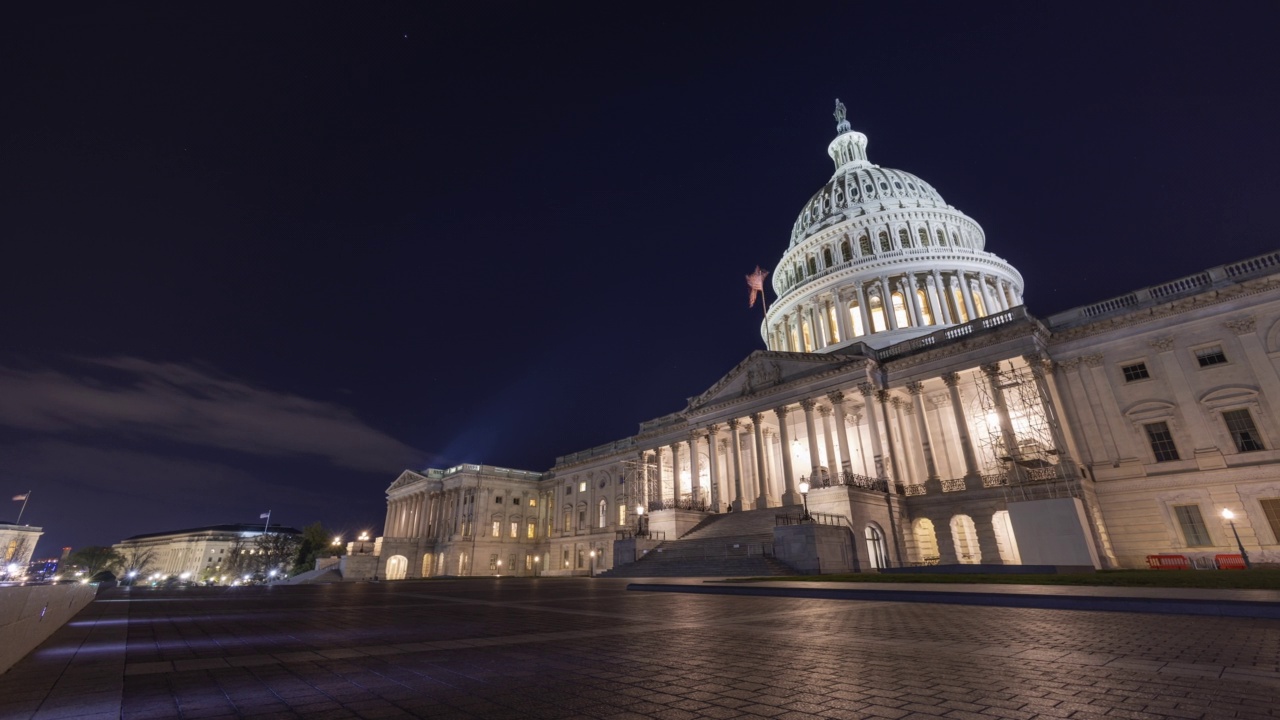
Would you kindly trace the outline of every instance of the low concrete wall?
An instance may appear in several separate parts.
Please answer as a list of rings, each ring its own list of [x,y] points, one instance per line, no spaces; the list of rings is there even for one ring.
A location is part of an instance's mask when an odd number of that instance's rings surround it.
[[[9,587],[0,587],[0,672],[5,672],[39,645],[93,600],[98,589],[96,585],[70,583],[57,585],[33,585]]]
[[[774,553],[777,558],[803,574],[823,574],[859,572],[859,566],[849,530],[845,526],[823,525],[806,523],[794,525],[781,525],[774,528]]]
[[[650,538],[641,538],[632,537],[619,540],[614,540],[613,547],[614,568],[633,563],[655,548],[661,543]]]

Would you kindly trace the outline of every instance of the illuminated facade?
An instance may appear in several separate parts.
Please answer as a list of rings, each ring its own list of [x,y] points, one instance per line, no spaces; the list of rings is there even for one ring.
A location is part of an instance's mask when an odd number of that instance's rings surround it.
[[[235,565],[231,558],[237,552],[255,553],[254,541],[265,532],[262,525],[232,524],[146,534],[134,536],[112,546],[114,550],[130,557],[141,557],[150,552],[146,572],[164,577],[183,577],[194,580],[220,578],[230,572]],[[272,526],[270,532],[291,535],[301,535],[295,528]]]
[[[852,130],[837,105],[837,137],[828,148],[837,172],[802,210],[772,280],[777,296],[760,330],[768,348],[754,353],[678,412],[642,423],[635,436],[565,456],[544,474],[477,466],[403,473],[389,489],[387,524],[381,543],[380,575],[391,578],[465,574],[580,574],[615,566],[615,540],[643,527],[676,539],[710,514],[800,506],[802,482],[808,485],[808,508],[845,526],[858,569],[926,563],[1087,565],[1144,568],[1147,554],[1179,553],[1205,564],[1237,547],[1225,509],[1254,561],[1280,562],[1280,371],[1280,253],[1271,253],[1041,319],[1026,312],[1021,274],[987,250],[982,228],[915,175],[870,164],[865,136]]]

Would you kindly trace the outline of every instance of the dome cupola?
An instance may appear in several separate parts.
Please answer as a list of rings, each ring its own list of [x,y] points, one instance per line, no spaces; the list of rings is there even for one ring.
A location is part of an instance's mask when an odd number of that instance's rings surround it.
[[[857,341],[880,348],[1022,305],[1023,279],[1005,260],[985,251],[985,237],[978,223],[946,203],[934,188],[912,173],[877,166],[867,159],[867,136],[851,129],[843,103],[836,101],[837,136],[827,147],[836,169],[832,177],[803,207],[792,229],[789,246],[771,277],[777,300],[769,309],[761,331],[769,349],[799,352],[834,352]]]

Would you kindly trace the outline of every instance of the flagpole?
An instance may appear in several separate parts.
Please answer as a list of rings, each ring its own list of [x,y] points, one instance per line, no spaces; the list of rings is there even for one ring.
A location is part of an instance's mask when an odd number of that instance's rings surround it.
[[[269,510],[267,514],[266,523],[264,526],[264,535],[268,533],[269,524],[270,522],[271,510]]]
[[[29,501],[29,497],[31,493],[31,489],[24,495],[23,505],[15,522],[15,524],[20,524],[21,518],[26,506]]]

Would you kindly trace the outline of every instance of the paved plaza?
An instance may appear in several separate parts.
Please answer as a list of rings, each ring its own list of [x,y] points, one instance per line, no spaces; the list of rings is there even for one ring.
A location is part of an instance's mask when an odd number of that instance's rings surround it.
[[[629,591],[623,580],[509,578],[285,587],[110,590],[0,680],[0,717],[7,718],[564,718],[775,718],[951,718],[962,720],[1053,718],[1280,718],[1280,620],[775,597],[748,597]]]

